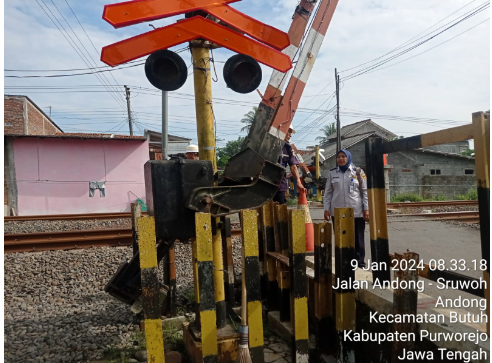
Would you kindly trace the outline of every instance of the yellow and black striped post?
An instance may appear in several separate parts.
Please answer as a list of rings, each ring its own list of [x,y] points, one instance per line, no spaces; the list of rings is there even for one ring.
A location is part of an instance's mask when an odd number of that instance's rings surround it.
[[[355,291],[352,286],[351,282],[355,280],[355,272],[351,265],[351,261],[355,259],[355,233],[354,208],[335,208],[335,216],[334,220],[335,226],[335,286],[339,287],[334,289],[335,303],[335,317],[337,336],[337,350],[336,354],[337,362],[350,363],[355,363],[355,356],[354,343],[348,339],[344,339],[344,332],[356,329],[356,314]]]
[[[264,256],[263,261],[263,268],[264,280],[269,282],[266,284],[267,288],[267,310],[270,311],[278,310],[278,285],[276,277],[276,272],[275,261],[268,257],[268,252],[275,252],[275,240],[274,221],[273,202],[271,201],[261,207],[260,217],[262,221],[263,235],[263,252]]]
[[[198,287],[200,324],[201,330],[201,340],[203,363],[217,363],[218,359],[217,333],[215,303],[213,251],[212,221],[210,214],[204,213],[196,213],[195,217],[196,227],[196,241],[194,241],[197,264],[197,271],[198,279],[195,283]]]
[[[472,120],[474,136],[475,159],[478,197],[480,226],[482,259],[486,261],[486,269],[483,273],[484,280],[486,281],[486,288],[484,292],[484,296],[487,301],[487,306],[486,313],[488,318],[487,327],[487,334],[490,334],[490,291],[489,287],[490,279],[490,116],[482,112],[478,112],[472,114]]]
[[[333,302],[332,279],[332,240],[331,227],[328,222],[314,223],[314,285],[315,307],[314,312],[316,324],[316,348],[319,362],[321,353],[328,353],[334,351],[334,340]]]
[[[249,333],[249,343],[251,359],[253,363],[264,363],[263,320],[262,313],[260,272],[259,250],[257,228],[257,211],[252,209],[250,210],[241,210],[242,233],[243,245],[243,260],[245,264],[244,268],[247,294],[247,314]]]
[[[289,260],[289,264],[291,280],[291,319],[293,331],[293,340],[291,350],[293,363],[306,363],[309,359],[309,332],[307,290],[308,283],[306,273],[306,263],[305,259],[306,249],[305,219],[304,210],[289,210],[289,247],[290,251]]]
[[[157,260],[156,241],[154,218],[149,216],[139,217],[137,221],[139,253],[141,273],[142,302],[145,320],[145,330],[146,346],[149,362],[160,362],[164,363],[164,345],[162,331],[162,321],[160,316],[159,295],[158,268]]]
[[[226,308],[224,284],[224,275],[223,271],[224,267],[222,249],[222,238],[220,230],[217,225],[220,221],[220,217],[216,217],[212,219],[213,223],[213,259],[214,271],[213,269],[215,292],[216,310],[217,324],[217,328],[223,328],[226,324]]]
[[[418,273],[417,269],[409,269],[399,268],[394,271],[394,279],[405,283],[405,288],[402,288],[403,284],[397,286],[393,291],[393,312],[394,316],[417,316],[417,311],[418,293],[417,289],[407,286],[415,286],[418,279]],[[390,363],[397,363],[401,362],[400,356],[402,356],[403,351],[413,351],[415,347],[416,342],[411,339],[397,340],[391,344],[391,354]],[[402,334],[417,334],[417,322],[407,321],[403,322],[393,322],[393,331]],[[418,266],[419,262],[419,254],[412,252],[406,252],[402,255],[395,252],[394,259],[398,261],[398,265],[401,266],[401,261],[404,260],[408,263],[404,266]]]
[[[277,279],[279,290],[279,309],[280,321],[290,321],[290,290],[289,267],[276,260]],[[288,212],[287,205],[275,205],[276,218],[278,235],[281,251],[284,256],[289,256],[289,239],[288,216]]]
[[[377,262],[381,267],[372,271],[374,281],[390,281],[390,263],[386,204],[384,174],[384,157],[382,151],[382,139],[379,137],[371,137],[366,140],[365,148],[366,158],[366,168],[370,221],[371,262]],[[382,267],[386,265],[386,269]]]
[[[235,297],[235,291],[234,286],[235,278],[233,256],[233,252],[231,232],[231,224],[229,216],[222,216],[221,219],[221,226],[222,244],[224,267],[224,271],[228,271],[224,275],[225,295],[226,301],[231,308],[236,306]]]

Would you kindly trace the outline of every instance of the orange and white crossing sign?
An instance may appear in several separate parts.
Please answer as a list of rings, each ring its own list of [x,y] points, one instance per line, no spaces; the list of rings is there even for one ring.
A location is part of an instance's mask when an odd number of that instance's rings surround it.
[[[293,66],[289,56],[260,43],[237,32],[200,16],[196,16],[165,27],[159,28],[151,31],[107,46],[102,49],[101,60],[105,63],[111,66],[119,65],[152,53],[157,50],[169,48],[173,46],[199,38],[204,38],[212,42],[238,53],[249,55],[259,62],[285,73]]]
[[[259,41],[281,51],[291,43],[286,33],[252,18],[229,6],[228,4],[239,0],[138,0],[106,5],[103,14],[103,19],[108,22],[116,28],[132,25],[147,21],[159,19],[194,11],[201,10],[208,13]]]
[[[205,11],[238,30],[236,31],[200,16],[196,16],[104,47],[101,54],[101,60],[111,66],[116,66],[152,53],[157,50],[164,49],[199,38],[203,38],[238,53],[249,55],[258,61],[281,72],[285,72],[292,68],[292,63],[289,56],[279,51],[290,45],[289,35],[285,33],[248,16],[227,5],[238,0],[135,0],[105,6],[103,18],[117,28],[198,10]]]

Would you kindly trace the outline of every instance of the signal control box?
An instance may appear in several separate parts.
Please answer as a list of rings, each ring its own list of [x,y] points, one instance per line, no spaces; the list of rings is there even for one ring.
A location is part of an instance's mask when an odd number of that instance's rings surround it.
[[[157,242],[178,240],[185,241],[195,236],[195,211],[186,208],[186,201],[195,188],[214,186],[214,172],[212,162],[201,160],[191,160],[179,158],[170,160],[151,160],[146,163],[144,168],[146,195],[146,202],[149,216],[154,216]]]

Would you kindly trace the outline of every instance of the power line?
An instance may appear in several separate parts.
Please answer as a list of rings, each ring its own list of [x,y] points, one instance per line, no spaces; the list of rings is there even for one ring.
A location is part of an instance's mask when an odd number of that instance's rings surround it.
[[[50,16],[43,6],[42,6],[38,0],[36,1],[46,15],[60,32],[70,45],[85,64],[88,68],[89,66],[83,54],[79,53],[80,50],[73,40],[63,26],[43,0],[41,0],[46,8],[52,16]],[[112,96],[118,104],[122,105],[120,99],[116,98],[114,94],[111,93]],[[99,79],[99,75],[95,75],[99,82],[103,85],[105,84],[100,77]],[[60,27],[56,24],[55,19],[60,26]],[[62,27],[65,33],[59,28]],[[111,91],[107,88],[109,93]]]
[[[371,73],[385,69],[393,66],[407,61],[418,56],[428,52],[433,49],[438,47],[450,41],[467,32],[477,27],[485,22],[490,20],[490,18],[488,18],[483,21],[464,31],[451,38],[432,47],[422,52],[415,54],[415,55],[398,62],[389,65],[385,67],[380,68],[370,71],[364,73]]]
[[[467,20],[481,12],[485,10],[489,7],[489,2],[481,5],[478,10],[475,10],[471,13],[467,15],[463,18],[455,22],[443,30],[412,46],[403,50],[395,55],[364,68],[346,76],[342,79],[343,81],[351,79],[357,77],[370,71],[381,66],[382,65],[391,61],[426,43],[436,37],[454,27],[464,21]]]
[[[392,53],[400,49],[406,45],[419,35],[434,27],[435,26],[464,8],[475,1],[477,0],[472,0],[472,1],[455,11],[431,26],[427,28],[423,31],[419,33],[405,42],[388,52],[378,57],[350,68],[340,71],[340,73],[343,73],[350,70],[354,69],[372,62]],[[440,28],[436,29],[437,30]]]

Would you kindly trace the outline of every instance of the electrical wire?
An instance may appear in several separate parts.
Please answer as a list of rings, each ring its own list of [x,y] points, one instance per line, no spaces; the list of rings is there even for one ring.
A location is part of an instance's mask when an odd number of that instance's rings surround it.
[[[475,10],[461,19],[456,21],[451,25],[437,33],[410,47],[405,49],[397,54],[364,68],[354,72],[341,79],[344,81],[357,77],[383,65],[399,57],[424,44],[447,31],[452,28],[476,15],[485,10],[490,6],[489,2],[481,5],[478,10]]]

